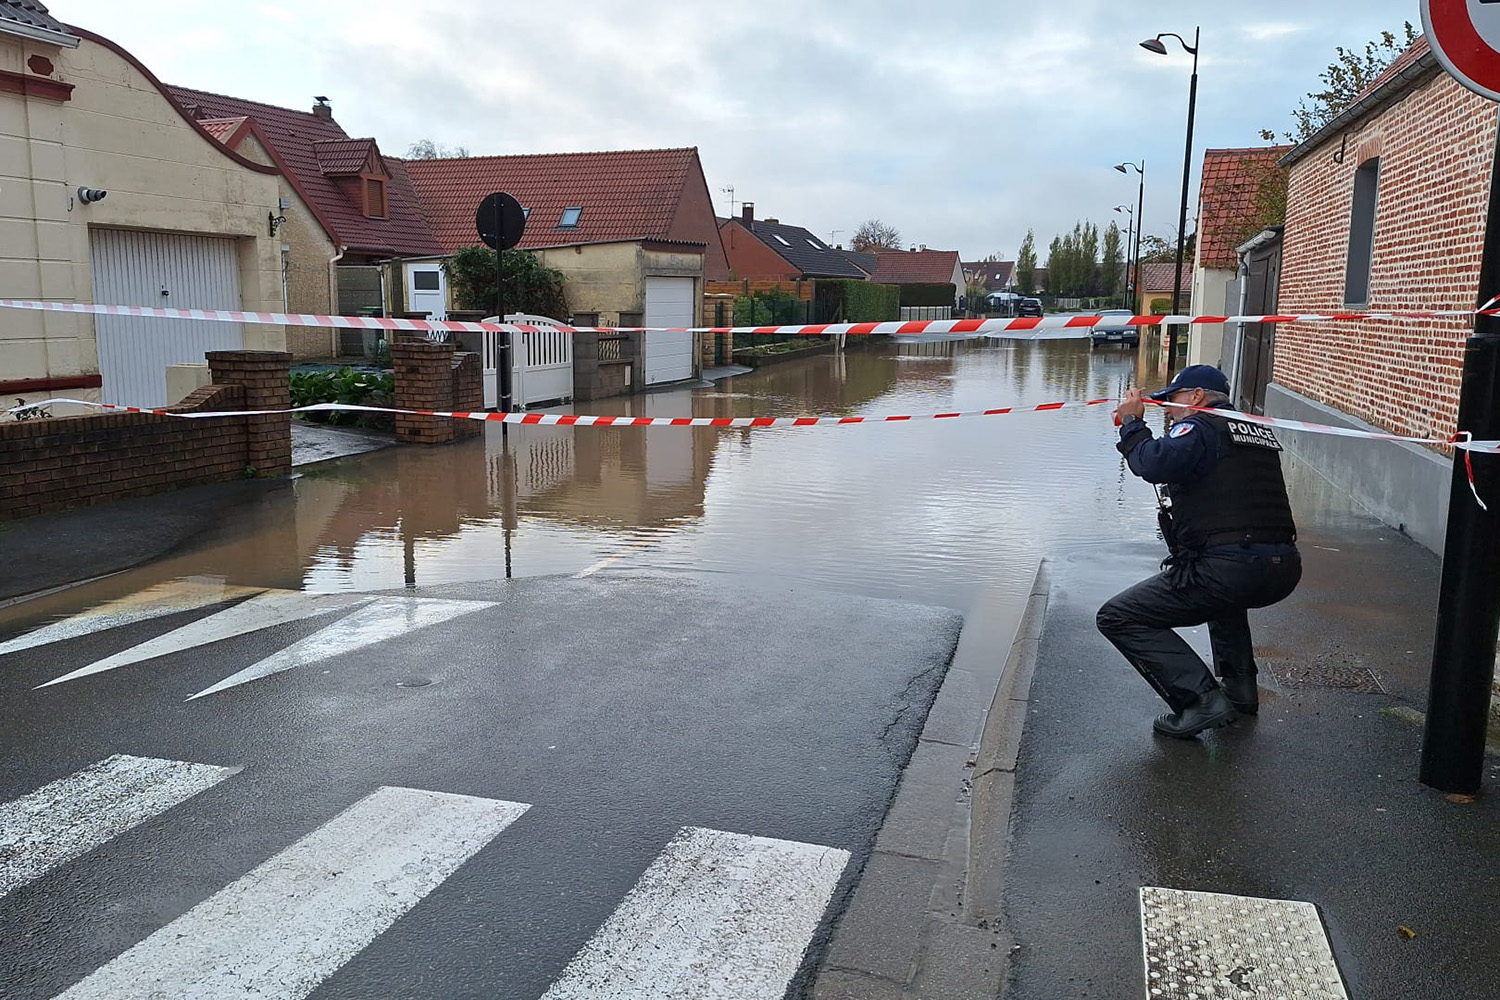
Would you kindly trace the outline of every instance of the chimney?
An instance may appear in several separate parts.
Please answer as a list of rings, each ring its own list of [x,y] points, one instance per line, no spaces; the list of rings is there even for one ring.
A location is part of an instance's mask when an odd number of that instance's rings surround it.
[[[332,114],[331,107],[329,100],[326,96],[318,96],[314,98],[316,102],[312,109],[312,114],[319,118],[331,120]]]
[[[742,202],[742,222],[747,226],[751,226],[754,221],[754,202]]]
[[[764,221],[771,225],[779,225],[779,219],[775,218],[768,218]]]

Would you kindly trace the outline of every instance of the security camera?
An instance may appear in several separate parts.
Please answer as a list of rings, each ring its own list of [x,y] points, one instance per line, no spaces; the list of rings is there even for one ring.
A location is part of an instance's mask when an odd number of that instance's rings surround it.
[[[107,190],[85,187],[80,187],[77,192],[78,200],[85,205],[103,200],[107,195]]]

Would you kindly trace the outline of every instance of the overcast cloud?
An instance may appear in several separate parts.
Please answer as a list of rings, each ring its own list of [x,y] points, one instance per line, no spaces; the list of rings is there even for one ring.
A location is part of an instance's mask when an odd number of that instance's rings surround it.
[[[1289,128],[1290,112],[1341,44],[1352,48],[1419,15],[1414,0],[1261,0],[1247,4],[1086,0],[939,5],[878,0],[856,3],[623,0],[485,3],[480,0],[240,0],[48,0],[54,15],[120,42],[167,82],[302,109],[318,94],[330,97],[336,118],[352,136],[374,136],[386,153],[400,155],[417,138],[467,147],[475,154],[698,146],[719,214],[731,212],[727,187],[768,215],[842,242],[872,215],[896,226],[908,242],[961,251],[966,259],[997,251],[1013,256],[1027,228],[1035,227],[1042,255],[1051,236],[1087,216],[1105,227],[1116,204],[1135,202],[1136,183],[1111,169],[1119,160],[1147,160],[1146,232],[1175,236],[1191,58],[1179,50],[1157,57],[1136,44],[1158,32],[1203,30],[1194,177],[1204,148],[1261,145],[1260,128]]]

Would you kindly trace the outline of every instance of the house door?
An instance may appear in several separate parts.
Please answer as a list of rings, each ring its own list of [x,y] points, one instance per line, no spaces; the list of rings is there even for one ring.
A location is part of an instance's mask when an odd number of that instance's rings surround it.
[[[658,330],[645,333],[644,351],[645,383],[649,385],[690,379],[694,374],[693,351],[694,335],[689,332],[665,331]],[[666,277],[646,277],[646,307],[644,323],[645,327],[690,327],[694,325],[696,280],[692,278]]]
[[[1245,412],[1263,414],[1267,387],[1273,372],[1275,326],[1271,324],[1245,324],[1239,350],[1236,407]],[[1279,242],[1267,251],[1259,251],[1247,261],[1247,276],[1246,311],[1252,315],[1265,315],[1274,313],[1277,306],[1281,252]]]
[[[440,263],[407,263],[407,304],[409,312],[428,314],[428,318],[436,320],[446,320],[447,296],[446,276]]]
[[[151,232],[91,229],[89,235],[93,295],[95,303],[154,307],[238,310],[242,308],[237,244],[234,239]],[[110,404],[156,406],[178,402],[167,398],[165,369],[172,364],[203,363],[206,351],[244,349],[243,328],[241,324],[98,315],[94,321],[102,386],[101,400]]]

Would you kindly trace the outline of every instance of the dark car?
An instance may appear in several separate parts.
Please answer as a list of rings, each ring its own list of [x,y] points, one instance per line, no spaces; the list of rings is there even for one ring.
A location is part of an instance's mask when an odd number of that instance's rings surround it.
[[[1025,297],[1018,302],[1016,315],[1020,317],[1042,317],[1044,313],[1041,300],[1037,298]]]
[[[1100,321],[1090,329],[1091,347],[1097,347],[1102,344],[1117,343],[1138,347],[1140,338],[1139,327],[1127,323],[1134,315],[1130,310],[1109,310],[1100,314]]]

